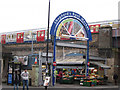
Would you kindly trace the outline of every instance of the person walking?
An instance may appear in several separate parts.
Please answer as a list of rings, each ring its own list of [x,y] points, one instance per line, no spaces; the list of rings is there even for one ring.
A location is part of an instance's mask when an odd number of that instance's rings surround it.
[[[118,74],[117,76],[116,72],[113,76],[113,77],[115,84],[116,86],[117,84]]]
[[[62,74],[62,70],[60,69],[59,74],[59,78],[60,78],[59,82],[61,85],[62,81],[62,77],[63,75]]]
[[[21,74],[21,75],[23,82],[23,90],[25,90],[25,85],[26,83],[27,90],[29,89],[28,86],[29,74],[29,73],[26,68]]]
[[[18,76],[17,71],[14,72],[14,77],[13,81],[14,85],[14,90],[15,90],[15,88],[18,90],[19,80],[19,74]]]

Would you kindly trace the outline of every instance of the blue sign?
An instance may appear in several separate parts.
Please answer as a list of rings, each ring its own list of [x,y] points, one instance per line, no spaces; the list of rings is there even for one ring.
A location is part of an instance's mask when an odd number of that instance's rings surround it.
[[[8,76],[8,83],[11,84],[12,84],[12,74],[9,73]]]
[[[67,35],[71,34],[71,36],[73,36],[72,32],[71,32],[73,28],[72,25],[72,21],[73,23],[77,22],[78,23],[78,27],[79,25],[81,29],[81,26],[83,26],[83,30],[82,31],[86,30],[85,31],[84,34],[85,32],[85,38],[88,38],[89,41],[93,40],[92,39],[91,32],[89,26],[83,17],[77,13],[70,11],[62,13],[58,16],[57,17],[54,21],[51,28],[50,34],[54,36],[57,36],[55,35],[60,33],[56,32],[60,30],[59,27],[61,26],[62,28],[61,23],[64,24],[63,26],[66,28],[68,27],[66,25],[65,27],[66,22],[68,24],[69,22],[69,28],[68,26],[69,32],[68,30],[65,32],[68,32]],[[73,35],[77,36],[77,35],[79,31],[78,31]],[[70,26],[71,24],[71,28]]]

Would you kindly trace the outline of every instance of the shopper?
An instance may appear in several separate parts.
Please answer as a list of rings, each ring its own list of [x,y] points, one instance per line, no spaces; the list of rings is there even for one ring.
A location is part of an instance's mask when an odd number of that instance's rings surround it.
[[[14,74],[13,82],[14,84],[14,90],[15,90],[15,88],[18,90],[19,80],[19,74],[18,76],[17,71],[15,71]]]
[[[77,71],[76,73],[76,69],[72,69],[71,74],[72,75],[76,75]]]
[[[62,83],[62,79],[63,73],[62,75],[62,70],[60,68],[59,75],[59,79],[60,77],[59,83],[61,84]]]
[[[28,90],[28,84],[29,76],[29,72],[26,70],[24,70],[21,74],[21,75],[23,82],[23,90],[25,90],[25,85],[26,83],[27,90]]]
[[[113,77],[115,84],[116,86],[117,84],[118,74],[117,76],[116,72],[113,76]]]
[[[72,69],[71,74],[72,75],[74,75],[75,71],[74,73],[74,69]]]

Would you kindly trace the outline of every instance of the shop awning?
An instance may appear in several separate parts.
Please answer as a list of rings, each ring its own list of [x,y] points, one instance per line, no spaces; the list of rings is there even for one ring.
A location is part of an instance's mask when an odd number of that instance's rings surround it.
[[[67,64],[65,65],[74,64],[83,64],[85,62],[81,61],[78,61],[80,62],[57,62],[57,64]]]
[[[55,44],[58,46],[66,47],[70,47],[77,48],[86,49],[88,47],[86,45],[82,45],[70,43],[58,42]]]
[[[103,60],[104,61],[108,59],[106,58],[96,57],[94,56],[89,56],[89,59],[92,60]]]
[[[66,68],[69,69],[67,68],[72,69],[84,69],[84,66],[56,66],[56,68],[61,69],[65,68],[66,70]]]
[[[64,64],[68,65],[75,64],[84,64],[85,60],[86,59],[79,59],[81,60],[73,59],[69,59],[67,60],[66,58],[65,60],[56,62],[58,64],[63,64],[64,66]]]
[[[110,69],[111,67],[100,62],[94,62],[90,61],[91,64],[94,64],[99,66],[105,69]]]

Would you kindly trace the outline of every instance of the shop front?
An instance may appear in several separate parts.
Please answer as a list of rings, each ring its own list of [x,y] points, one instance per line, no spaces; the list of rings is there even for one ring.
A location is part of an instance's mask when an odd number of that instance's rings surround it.
[[[107,84],[108,79],[108,75],[105,74],[105,70],[108,69],[110,69],[110,66],[108,66],[102,63],[98,62],[92,62],[91,60],[89,68],[89,76],[84,78],[84,79],[80,81],[80,85],[88,86],[92,86],[101,85]]]
[[[57,62],[56,71],[57,69],[56,80],[58,83],[72,84],[75,83],[79,84],[80,79],[83,77],[85,77],[85,70],[84,65],[85,67],[84,61],[80,61],[78,62]],[[60,80],[61,74],[60,76],[60,72],[62,72],[62,80]]]

